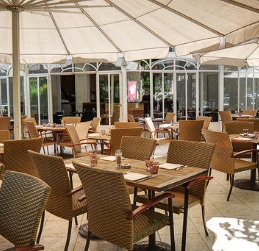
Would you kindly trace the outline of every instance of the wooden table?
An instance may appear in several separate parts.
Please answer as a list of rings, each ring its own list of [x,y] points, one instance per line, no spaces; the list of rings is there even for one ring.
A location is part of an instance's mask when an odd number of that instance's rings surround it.
[[[250,115],[243,115],[233,114],[232,116],[232,120],[236,120],[238,118],[254,118],[254,116]]]
[[[98,142],[100,143],[101,147],[101,154],[105,153],[104,152],[104,143],[105,141],[109,141],[111,140],[111,136],[109,135],[103,135],[100,133],[89,133],[88,135],[88,139],[94,139]]]
[[[192,181],[199,177],[203,176],[207,176],[208,170],[194,167],[185,167],[178,170],[169,170],[160,168],[157,176],[146,180],[140,181],[132,181],[126,180],[126,184],[135,187],[149,190],[151,198],[155,197],[155,192],[161,192],[169,190],[173,188],[181,185],[186,186]],[[134,172],[144,174],[151,174],[147,169],[144,161],[142,161],[131,159],[126,159],[122,160],[122,165],[127,163],[131,164],[131,169],[117,169],[115,161],[111,161],[103,160],[99,159],[96,168],[112,171],[119,172]],[[185,197],[184,210],[183,232],[182,239],[182,251],[185,251],[186,242],[187,219],[188,211],[188,189],[186,189]],[[90,165],[90,160],[89,156],[78,159],[66,160],[65,159],[65,163],[72,163],[72,162],[88,164]],[[155,233],[149,237],[149,250],[158,250],[156,244]]]
[[[234,180],[234,186],[239,188],[242,189],[255,191],[259,191],[259,181],[257,180],[256,179],[256,172],[257,168],[253,168],[255,169],[251,169],[250,175],[250,179],[240,179]],[[254,140],[252,137],[251,140],[241,140],[237,138],[242,138],[240,139],[244,138],[237,134],[235,135],[233,134],[230,136],[231,142],[242,143],[251,143],[252,149],[257,149],[257,145],[259,144],[259,140]],[[253,152],[252,157],[252,161],[256,163],[257,161],[257,152]]]

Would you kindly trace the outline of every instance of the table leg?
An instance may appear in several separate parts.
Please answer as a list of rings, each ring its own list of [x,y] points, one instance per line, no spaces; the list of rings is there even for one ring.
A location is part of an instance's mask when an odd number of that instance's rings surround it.
[[[188,207],[189,191],[189,187],[188,189],[186,185],[185,189],[184,206],[184,217],[183,222],[182,239],[182,246],[181,251],[185,251],[186,247],[186,238],[187,228],[188,212]]]

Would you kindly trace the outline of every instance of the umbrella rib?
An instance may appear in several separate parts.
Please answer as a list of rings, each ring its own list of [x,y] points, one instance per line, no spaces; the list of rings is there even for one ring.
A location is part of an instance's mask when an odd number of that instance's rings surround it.
[[[204,28],[218,35],[222,36],[225,35],[219,32],[220,31],[215,30],[212,28],[196,20],[191,18],[186,15],[171,8],[166,5],[163,4],[155,0],[147,0],[171,12],[172,12],[177,15],[182,17],[183,18],[196,24],[199,26]]]
[[[231,0],[219,0],[230,4],[231,4],[235,6],[241,7],[241,8],[249,10],[253,12],[259,13],[259,9],[254,8],[250,6],[244,4]]]
[[[0,0],[0,1],[4,6],[8,7],[8,5],[6,1]]]
[[[57,30],[59,35],[66,50],[68,55],[70,55],[70,52],[66,44],[62,35],[58,26],[57,25],[55,18],[54,18],[52,13],[49,11],[50,16]]]
[[[169,46],[172,47],[173,45],[160,36],[149,28],[142,23],[138,21],[138,20],[128,13],[115,4],[109,0],[104,0],[108,3],[115,8],[121,12],[133,21],[135,22],[146,30],[150,33],[152,34],[160,40]]]
[[[122,52],[122,51],[112,40],[106,33],[93,19],[85,10],[86,9],[84,9],[80,6],[78,2],[75,2],[76,6],[77,5],[84,15],[86,15],[89,19],[100,32],[105,36],[116,49],[120,52]]]

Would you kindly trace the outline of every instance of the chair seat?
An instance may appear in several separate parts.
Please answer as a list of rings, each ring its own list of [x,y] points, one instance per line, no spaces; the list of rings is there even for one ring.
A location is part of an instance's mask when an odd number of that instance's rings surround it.
[[[252,162],[239,159],[235,159],[235,166],[234,173],[243,171],[248,170],[249,170],[253,169],[257,167],[257,164]]]
[[[82,197],[80,196],[84,195],[84,191],[83,189],[79,191],[72,195],[72,199],[73,213],[73,217],[80,215],[87,212],[87,205],[86,200],[84,200],[81,202],[78,201],[79,197]]]
[[[169,221],[169,217],[163,214],[155,212],[151,210],[146,210],[145,212],[139,215],[133,220],[134,232],[133,241],[134,243],[157,231],[167,225]]]
[[[184,193],[178,192],[173,191],[172,193],[175,195],[175,199],[174,197],[172,201],[173,203],[173,212],[177,214],[183,213],[184,207]],[[189,195],[189,201],[188,206],[189,208],[200,203],[200,201],[198,197],[194,195],[190,194]],[[168,200],[163,200],[163,201],[156,204],[156,208],[162,209],[163,210],[168,211]],[[136,198],[136,201],[143,204],[148,201],[148,197],[147,195],[143,195],[139,196],[139,194]],[[160,195],[162,193],[156,193],[156,196]]]

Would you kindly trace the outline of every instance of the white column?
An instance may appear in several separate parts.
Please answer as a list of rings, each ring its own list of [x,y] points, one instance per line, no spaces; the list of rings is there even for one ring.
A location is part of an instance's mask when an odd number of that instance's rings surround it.
[[[196,74],[196,117],[199,116],[199,111],[200,111],[202,115],[203,111],[204,110],[199,109],[199,99],[200,95],[199,90],[199,72],[197,69]]]
[[[47,87],[48,97],[48,121],[50,121],[50,123],[53,123],[53,110],[52,93],[52,85],[50,71],[50,65],[48,65],[48,75],[47,79],[48,83]]]
[[[19,42],[20,44],[19,29],[19,10],[13,9],[12,12],[12,37],[13,59],[13,97],[14,127],[14,138],[17,139],[21,139],[21,112],[20,91],[20,47]]]
[[[125,66],[121,66],[122,75],[121,80],[122,78],[122,84],[119,86],[122,86],[122,88],[120,88],[120,103],[121,107],[120,112],[120,121],[128,122],[127,121],[127,73],[126,68]]]
[[[219,67],[219,72],[218,89],[218,94],[219,92],[218,98],[219,106],[218,104],[219,111],[224,111],[224,67],[225,66],[221,65]]]

